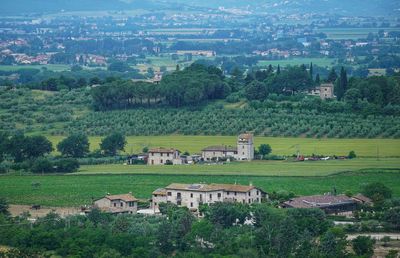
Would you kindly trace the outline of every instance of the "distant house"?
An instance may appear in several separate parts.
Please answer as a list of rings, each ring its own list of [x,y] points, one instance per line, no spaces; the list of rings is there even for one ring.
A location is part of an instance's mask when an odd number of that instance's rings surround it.
[[[186,207],[193,212],[198,212],[198,209],[201,204],[211,204],[217,202],[237,202],[249,204],[254,203],[261,203],[262,198],[266,197],[266,193],[261,189],[251,185],[247,186],[246,185],[228,184],[181,184],[173,183],[164,188],[158,189],[153,192],[152,201],[152,205],[153,209],[158,209],[160,203],[172,203],[177,205]]]
[[[182,164],[182,162],[179,151],[175,149],[157,148],[149,150],[148,155],[148,165],[178,165]]]
[[[325,83],[327,84],[322,84],[309,92],[309,95],[313,95],[318,96],[322,99],[331,99],[335,97],[334,92],[334,85],[331,83]]]
[[[223,145],[215,146],[211,146],[207,147],[202,150],[202,157],[205,161],[209,161],[214,159],[227,158],[234,158],[238,160],[254,160],[254,148],[253,135],[249,133],[239,134],[237,141],[237,147]]]
[[[351,198],[344,195],[315,195],[311,196],[304,196],[291,199],[285,202],[281,206],[284,208],[318,208],[322,210],[326,213],[329,214],[346,215],[353,212],[357,206],[357,202]]]
[[[104,197],[94,201],[94,207],[96,207],[105,212],[116,214],[126,213],[131,214],[135,214],[137,213],[138,205],[137,207],[138,200],[130,193],[126,194],[114,195],[107,195]]]
[[[369,198],[365,196],[362,194],[358,194],[356,195],[351,197],[353,200],[359,203],[364,205],[371,206],[373,205],[373,201]]]

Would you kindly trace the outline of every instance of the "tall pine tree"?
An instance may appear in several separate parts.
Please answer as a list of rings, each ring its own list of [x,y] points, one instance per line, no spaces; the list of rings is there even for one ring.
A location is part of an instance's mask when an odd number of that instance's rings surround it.
[[[348,86],[347,73],[343,66],[341,69],[341,70],[339,79],[336,81],[335,86],[335,93],[337,97],[338,100],[342,100],[348,88]]]

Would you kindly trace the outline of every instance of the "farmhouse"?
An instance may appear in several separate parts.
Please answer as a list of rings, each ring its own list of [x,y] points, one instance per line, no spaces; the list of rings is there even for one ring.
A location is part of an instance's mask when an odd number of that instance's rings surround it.
[[[318,96],[322,99],[331,99],[335,97],[334,94],[334,85],[331,83],[325,83],[327,84],[322,84],[314,89],[308,94]]]
[[[266,197],[266,193],[261,189],[251,185],[247,186],[234,184],[181,184],[173,183],[164,188],[154,191],[152,197],[152,209],[157,210],[160,203],[171,203],[189,208],[193,212],[198,212],[199,206],[202,204],[211,204],[217,202],[236,202],[252,204],[253,203],[261,203],[262,198]]]
[[[202,157],[205,161],[209,161],[214,159],[218,160],[222,158],[234,158],[238,160],[254,160],[254,151],[253,134],[248,133],[238,135],[237,143],[237,147],[228,146],[224,145],[216,146],[211,146],[207,147],[202,150]]]
[[[179,151],[175,149],[157,148],[149,150],[148,155],[148,165],[178,165],[182,164],[182,162]]]
[[[291,199],[285,202],[281,206],[284,208],[317,208],[322,209],[325,213],[330,214],[342,215],[346,215],[350,213],[355,210],[357,206],[357,202],[351,198],[344,195],[315,195],[313,196],[304,196],[296,198]]]
[[[116,214],[127,213],[132,214],[136,214],[137,212],[137,204],[138,200],[130,193],[126,194],[114,195],[107,195],[104,197],[94,201],[94,207],[96,207],[105,212]]]

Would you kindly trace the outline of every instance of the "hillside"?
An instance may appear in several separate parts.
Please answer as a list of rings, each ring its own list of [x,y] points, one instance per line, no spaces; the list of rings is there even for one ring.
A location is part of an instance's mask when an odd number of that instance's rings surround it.
[[[72,0],[68,1],[56,0],[52,1],[46,0],[15,0],[1,7],[0,14],[7,15],[17,15],[29,13],[48,13],[64,11],[99,11],[145,9],[155,9],[159,10],[166,9],[178,9],[184,5],[191,6],[214,8],[224,7],[227,8],[248,8],[252,11],[274,13],[290,14],[315,12],[316,13],[333,13],[343,15],[358,15],[362,16],[369,15],[375,16],[390,15],[398,15],[400,11],[400,2],[393,0],[371,0],[367,1],[357,0],[346,1],[336,0],[327,0],[323,1],[315,0],[294,0],[290,1],[274,0],[262,1],[214,0],[203,1],[195,0],[184,1],[182,0],[154,0],[148,1],[126,0]]]

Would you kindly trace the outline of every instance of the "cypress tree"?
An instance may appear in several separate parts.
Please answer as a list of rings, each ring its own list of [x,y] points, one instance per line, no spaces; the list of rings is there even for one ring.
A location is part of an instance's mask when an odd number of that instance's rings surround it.
[[[316,85],[320,85],[320,76],[318,73],[316,76],[315,83]]]
[[[313,78],[313,64],[311,61],[309,73],[311,78],[312,80]]]
[[[335,86],[336,90],[335,90],[338,100],[342,100],[347,90],[348,86],[347,73],[343,66],[341,69],[340,76]]]
[[[277,74],[279,75],[281,71],[280,70],[280,65],[278,63]]]

